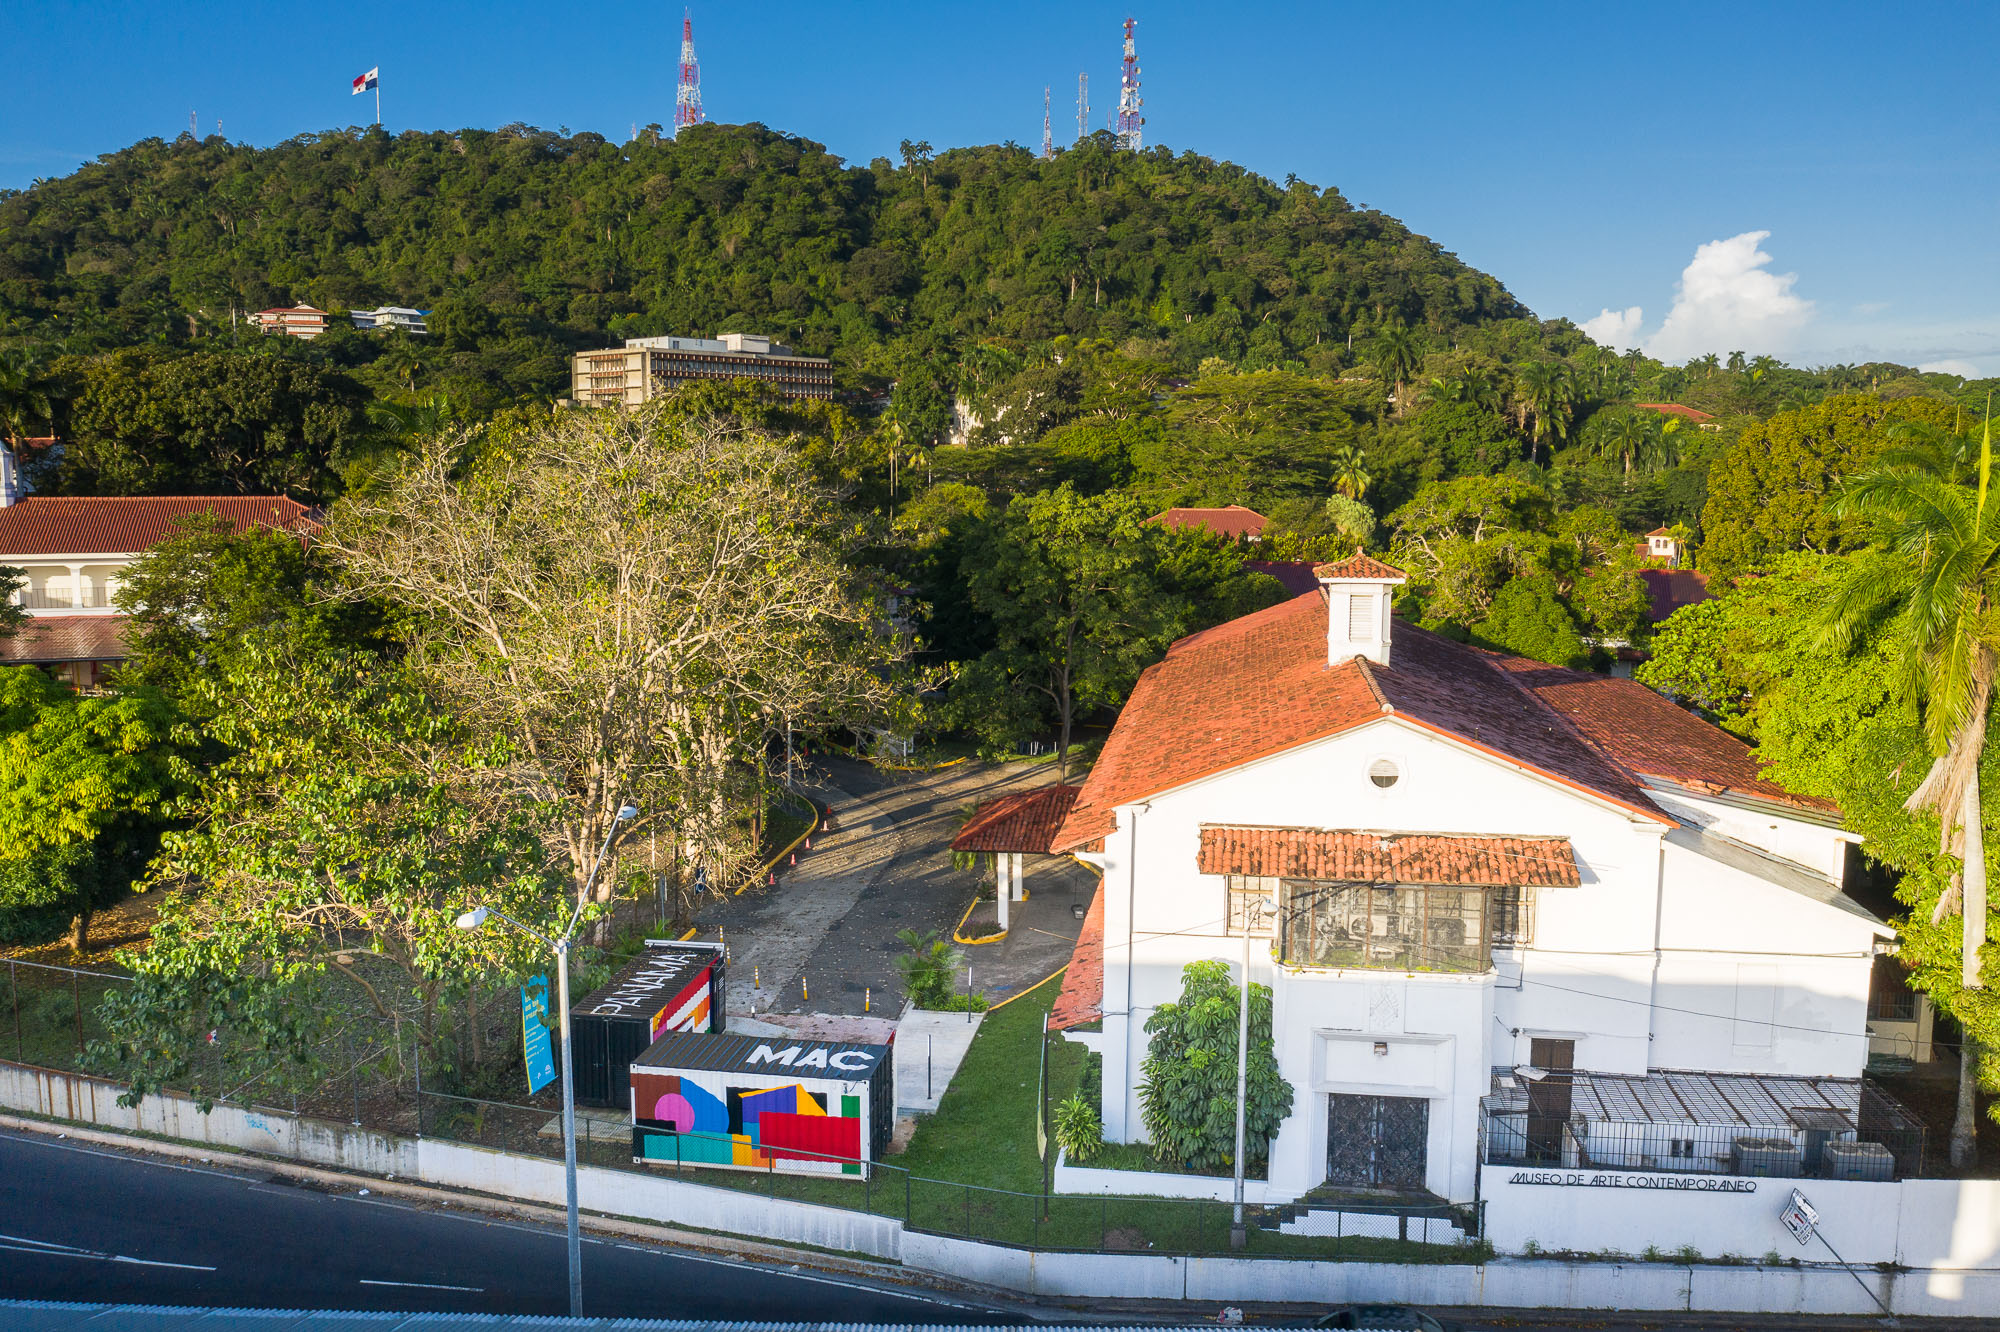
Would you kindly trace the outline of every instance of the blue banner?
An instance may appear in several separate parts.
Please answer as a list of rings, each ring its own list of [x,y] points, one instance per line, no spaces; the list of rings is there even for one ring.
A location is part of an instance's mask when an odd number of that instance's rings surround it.
[[[556,1076],[551,1033],[547,1024],[549,981],[544,975],[530,978],[521,988],[525,1060],[529,1094],[534,1095],[552,1082]]]

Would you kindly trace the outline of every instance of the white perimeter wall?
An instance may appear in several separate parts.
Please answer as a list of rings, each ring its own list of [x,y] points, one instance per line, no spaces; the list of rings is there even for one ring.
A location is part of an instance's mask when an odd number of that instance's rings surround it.
[[[1509,1183],[1518,1174],[1581,1174],[1585,1177],[1663,1178],[1641,1172],[1572,1172],[1486,1164],[1481,1179],[1486,1237],[1502,1254],[1522,1254],[1530,1243],[1550,1253],[1641,1255],[1649,1246],[1670,1255],[1684,1248],[1707,1259],[1760,1259],[1770,1252],[1808,1262],[1831,1262],[1833,1256],[1818,1241],[1801,1248],[1779,1220],[1794,1187],[1804,1194],[1821,1215],[1820,1231],[1843,1259],[1856,1264],[1894,1263],[1913,1268],[2000,1271],[2000,1180],[1908,1180],[1894,1183],[1822,1180],[1755,1179],[1753,1192]]]
[[[891,1219],[592,1167],[579,1168],[580,1203],[590,1210],[876,1256],[949,1278],[1036,1294],[1190,1300],[1210,1305],[1248,1300],[1342,1303],[1371,1299],[1471,1307],[1549,1307],[1871,1314],[1871,1290],[1899,1314],[1988,1316],[2000,1313],[2000,1181],[1908,1181],[1895,1186],[1808,1182],[1824,1216],[1847,1204],[1849,1190],[1870,1190],[1881,1230],[1894,1215],[1895,1261],[1930,1268],[1900,1273],[1862,1268],[1860,1285],[1845,1268],[1778,1268],[1502,1259],[1484,1264],[1399,1264],[1038,1252],[911,1232]],[[559,1204],[564,1197],[560,1162],[429,1139],[416,1140],[228,1105],[203,1116],[184,1096],[149,1096],[130,1110],[115,1104],[121,1087],[108,1081],[0,1062],[0,1107],[130,1132],[138,1131],[527,1200]],[[1608,1201],[1642,1215],[1659,1199],[1620,1192]],[[1489,1229],[1533,1202],[1519,1199],[1488,1211]]]

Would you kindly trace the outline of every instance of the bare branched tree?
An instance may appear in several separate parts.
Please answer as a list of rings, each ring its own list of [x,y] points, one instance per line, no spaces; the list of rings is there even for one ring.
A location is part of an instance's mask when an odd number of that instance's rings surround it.
[[[581,900],[598,847],[660,839],[708,868],[708,883],[719,892],[752,864],[744,816],[757,797],[759,761],[769,736],[787,727],[887,724],[909,694],[896,683],[897,643],[878,629],[883,616],[848,559],[863,537],[784,445],[714,420],[582,409],[558,415],[544,428],[478,449],[466,433],[431,440],[396,482],[335,512],[326,537],[355,593],[377,596],[409,611],[414,665],[458,714],[513,754],[509,789],[493,796],[545,805]],[[589,896],[608,902],[616,878],[609,863]],[[641,819],[613,830],[616,809],[635,803]]]

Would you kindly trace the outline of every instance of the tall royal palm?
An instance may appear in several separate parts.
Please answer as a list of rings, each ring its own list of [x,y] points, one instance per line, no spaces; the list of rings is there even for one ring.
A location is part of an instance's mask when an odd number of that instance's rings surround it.
[[[1869,522],[1882,555],[1857,561],[1827,610],[1827,631],[1836,643],[1851,644],[1872,628],[1885,628],[1904,647],[1903,686],[1919,707],[1934,763],[1904,805],[1911,812],[1933,812],[1940,818],[1941,853],[1958,858],[1962,870],[1938,903],[1932,921],[1939,924],[1955,910],[1961,915],[1961,986],[1982,989],[1980,952],[1987,939],[1986,863],[1978,772],[2000,659],[2000,500],[1989,498],[1992,454],[1990,413],[1974,479],[1967,483],[1908,451],[1850,479],[1833,502],[1833,513]],[[1968,1022],[1950,1156],[1954,1166],[1970,1166],[1974,1155],[1977,1048]]]
[[[1377,331],[1367,349],[1368,360],[1381,378],[1392,385],[1392,400],[1398,412],[1402,409],[1404,385],[1423,363],[1423,349],[1411,330],[1399,324],[1390,324]]]
[[[1517,393],[1522,406],[1534,417],[1530,436],[1532,461],[1540,461],[1539,450],[1544,440],[1561,441],[1567,431],[1574,398],[1572,380],[1567,366],[1560,362],[1529,362],[1517,374]]]

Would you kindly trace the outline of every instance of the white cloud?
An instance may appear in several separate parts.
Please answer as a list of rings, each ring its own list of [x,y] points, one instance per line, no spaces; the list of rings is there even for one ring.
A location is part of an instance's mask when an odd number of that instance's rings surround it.
[[[1922,372],[1951,374],[1967,379],[1977,379],[1982,377],[1981,371],[1973,363],[1960,359],[1946,359],[1919,365],[1917,369]]]
[[[1674,303],[1658,331],[1643,341],[1647,354],[1674,364],[1705,353],[1741,350],[1754,354],[1783,352],[1792,344],[1794,334],[1812,318],[1813,304],[1792,292],[1798,275],[1770,273],[1771,256],[1758,247],[1771,233],[1765,229],[1701,244],[1681,275]]]
[[[1622,311],[1603,309],[1600,314],[1581,323],[1580,329],[1596,343],[1622,352],[1639,344],[1643,317],[1642,307],[1634,305]]]
[[[1795,334],[1812,320],[1815,304],[1794,294],[1797,275],[1770,273],[1771,256],[1758,247],[1772,233],[1760,230],[1701,244],[1677,281],[1675,300],[1657,331],[1644,333],[1643,307],[1635,305],[1619,310],[1607,308],[1578,326],[1597,343],[1623,351],[1636,345],[1659,360],[1675,365],[1708,352],[1723,354],[1740,349],[1753,355],[1792,350]]]

